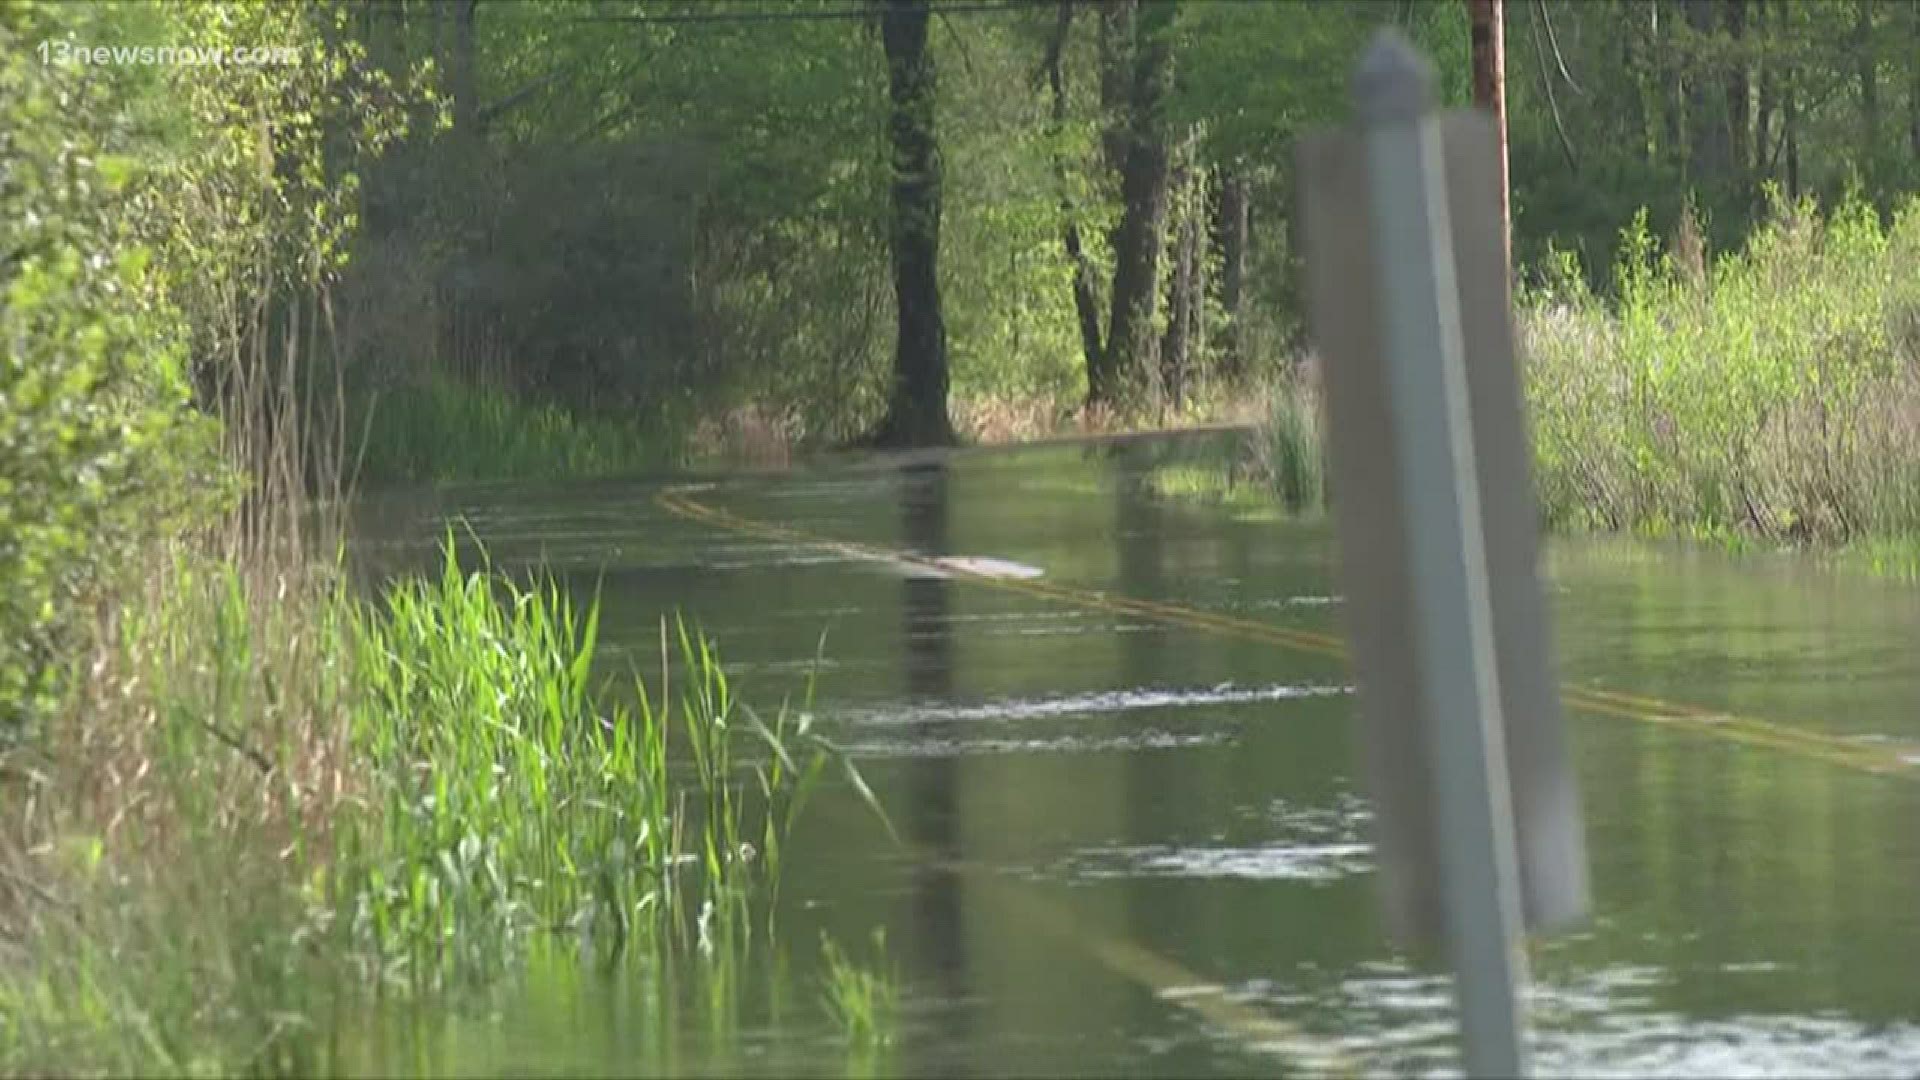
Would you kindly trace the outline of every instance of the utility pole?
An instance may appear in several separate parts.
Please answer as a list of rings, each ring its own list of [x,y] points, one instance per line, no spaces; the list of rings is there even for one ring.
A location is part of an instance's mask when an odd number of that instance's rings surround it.
[[[1508,129],[1504,88],[1505,70],[1504,37],[1504,0],[1466,0],[1470,22],[1473,101],[1475,106],[1489,111],[1493,117],[1497,140],[1500,215],[1509,279],[1512,274],[1510,191],[1508,167]]]

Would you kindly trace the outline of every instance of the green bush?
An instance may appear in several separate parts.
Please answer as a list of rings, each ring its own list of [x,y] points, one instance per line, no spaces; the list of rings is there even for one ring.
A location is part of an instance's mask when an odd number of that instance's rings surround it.
[[[126,213],[133,143],[128,113],[135,88],[125,69],[42,64],[35,45],[96,20],[83,10],[29,3],[0,8],[0,338],[5,351],[0,363],[0,727],[16,733],[24,717],[48,707],[66,648],[117,560],[144,538],[171,527],[214,483],[211,427],[187,408],[186,327],[159,287],[151,248],[142,244]]]
[[[246,481],[257,495],[297,484],[328,453],[300,423],[291,402],[313,374],[306,358],[326,306],[321,295],[340,266],[358,189],[352,167],[390,143],[429,96],[355,62],[365,51],[339,31],[348,13],[323,0],[284,4],[68,4],[23,0],[0,8],[0,428],[0,730],[17,736],[25,719],[50,709],[83,624],[111,607],[114,570],[149,540],[201,524]],[[204,65],[60,63],[52,50],[60,46],[181,45],[207,49],[268,44],[297,51],[297,63]],[[290,490],[242,505],[285,506],[305,493]]]
[[[1744,250],[1696,268],[1657,251],[1642,216],[1624,235],[1615,275],[1617,303],[1609,305],[1584,290],[1575,274],[1551,275],[1556,283],[1523,299],[1520,316],[1540,494],[1547,519],[1554,525],[1816,540],[1920,532],[1920,399],[1915,382],[1920,306],[1920,203],[1910,204],[1887,232],[1870,206],[1851,201],[1824,219],[1811,205],[1776,206],[1771,221],[1755,231]]]
[[[139,1073],[326,1072],[325,1052],[341,1011],[369,1007],[380,993],[407,999],[487,991],[545,941],[607,963],[707,953],[739,958],[773,911],[789,832],[825,768],[838,767],[862,794],[859,774],[812,729],[804,704],[763,715],[735,695],[712,642],[681,626],[678,665],[652,685],[592,687],[598,604],[576,608],[556,584],[464,570],[449,551],[439,576],[400,582],[371,604],[323,574],[252,576],[189,555],[162,573],[96,644],[79,694],[50,725],[34,763],[43,783],[2,789],[7,825],[0,835],[0,924],[17,947],[0,973],[0,1073]]]

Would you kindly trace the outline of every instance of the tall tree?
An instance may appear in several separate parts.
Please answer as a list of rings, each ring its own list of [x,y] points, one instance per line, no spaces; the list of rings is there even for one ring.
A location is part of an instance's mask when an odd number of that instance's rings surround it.
[[[1199,130],[1190,128],[1176,149],[1170,182],[1171,246],[1172,265],[1168,283],[1166,329],[1160,348],[1160,386],[1165,404],[1177,410],[1182,405],[1191,370],[1191,358],[1201,327],[1204,263],[1201,257],[1200,240],[1207,172],[1200,159]]]
[[[1731,47],[1724,74],[1724,91],[1726,102],[1726,120],[1732,173],[1743,205],[1750,203],[1751,194],[1748,189],[1754,166],[1752,150],[1752,75],[1745,49],[1748,17],[1747,0],[1723,0],[1724,27]]]
[[[1754,0],[1751,18],[1754,33],[1759,40],[1753,78],[1756,102],[1751,167],[1751,175],[1755,193],[1770,174],[1774,162],[1773,145],[1773,116],[1777,103],[1779,78],[1769,15],[1770,7],[1768,0]]]
[[[1696,189],[1721,190],[1731,172],[1731,142],[1723,111],[1712,102],[1710,71],[1718,57],[1714,45],[1719,37],[1718,3],[1714,0],[1686,0],[1685,15],[1692,47],[1688,52],[1693,61],[1685,75],[1684,107],[1688,134],[1688,181]]]
[[[1219,168],[1214,244],[1219,254],[1219,298],[1225,321],[1221,360],[1224,374],[1230,378],[1238,378],[1247,369],[1246,291],[1250,217],[1249,185],[1242,170],[1232,167]]]
[[[1079,226],[1079,215],[1072,196],[1068,164],[1064,155],[1055,149],[1055,175],[1061,187],[1061,205],[1063,217],[1063,244],[1073,271],[1072,287],[1075,311],[1086,369],[1090,372],[1098,367],[1103,349],[1101,318],[1095,284],[1095,270],[1085,249]],[[1069,105],[1063,57],[1068,40],[1075,7],[1074,0],[1059,0],[1053,33],[1048,40],[1043,64],[1051,93],[1051,114],[1052,132],[1056,141],[1063,138],[1068,117]]]
[[[1909,61],[1908,109],[1909,113],[1909,146],[1915,164],[1920,166],[1920,62]],[[1920,0],[1909,0],[1906,6],[1907,18],[1907,56],[1920,58]]]
[[[1783,99],[1782,114],[1783,165],[1786,195],[1791,200],[1798,200],[1802,194],[1801,175],[1800,133],[1801,103],[1800,82],[1803,70],[1797,61],[1789,61],[1783,71],[1781,94]],[[1777,6],[1775,12],[1776,23],[1784,24],[1792,12]]]
[[[1876,44],[1874,36],[1874,10],[1878,0],[1855,0],[1854,51],[1861,120],[1858,169],[1867,192],[1877,203],[1879,199],[1876,164],[1880,150],[1880,112]]]
[[[1511,268],[1511,231],[1509,197],[1507,114],[1505,88],[1504,0],[1467,0],[1470,23],[1473,99],[1475,104],[1491,113],[1495,124],[1499,161],[1499,196],[1504,248]]]
[[[1142,4],[1135,0],[1116,5],[1124,11],[1132,29],[1130,77],[1126,83],[1124,122],[1110,147],[1123,153],[1120,169],[1122,216],[1113,234],[1114,270],[1106,346],[1097,365],[1088,371],[1088,404],[1112,405],[1126,394],[1128,382],[1155,370],[1158,339],[1153,332],[1158,288],[1158,266],[1167,215],[1170,158],[1165,110],[1172,83],[1173,64],[1171,30],[1177,6],[1170,0]]]
[[[465,139],[477,134],[479,111],[476,71],[475,43],[478,0],[457,0],[453,5],[454,40],[452,54],[448,65],[449,89],[453,104],[455,128]],[[436,22],[436,35],[439,6],[435,4]]]
[[[941,213],[941,168],[935,124],[936,78],[934,59],[928,49],[929,0],[890,0],[881,11],[881,32],[888,68],[890,115],[888,129],[892,155],[891,210],[889,235],[897,313],[897,335],[888,411],[874,438],[881,445],[936,445],[953,443],[955,436],[947,409],[949,382],[947,342],[937,270]]]

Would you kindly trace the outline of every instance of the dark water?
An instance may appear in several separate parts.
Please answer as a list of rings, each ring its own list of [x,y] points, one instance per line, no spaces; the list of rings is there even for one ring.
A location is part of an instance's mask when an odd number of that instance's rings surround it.
[[[526,978],[477,1008],[393,1019],[394,1036],[351,1053],[345,1067],[372,1071],[975,1075],[1450,1072],[1455,1066],[1448,980],[1392,950],[1376,921],[1366,802],[1354,772],[1353,703],[1342,662],[1249,638],[929,573],[924,568],[741,534],[670,514],[655,501],[665,481],[400,493],[368,503],[366,557],[377,566],[425,560],[449,517],[463,516],[503,566],[540,563],[602,588],[611,661],[656,666],[661,614],[684,609],[717,638],[745,697],[771,703],[797,688],[826,633],[816,713],[860,762],[908,843],[896,847],[844,790],[819,802],[790,861],[778,944],[732,975],[680,994],[652,975],[598,972],[563,955],[537,958]],[[1826,571],[1788,556],[1729,557],[1672,545],[1556,541],[1548,553],[1564,679],[1771,721],[1912,764],[1878,775],[1817,754],[1720,737],[1714,720],[1686,726],[1573,714],[1596,898],[1589,926],[1534,947],[1533,1043],[1543,1075],[1920,1075],[1920,590]],[[997,570],[1047,584],[1337,634],[1326,528],[1154,500],[1139,481],[1157,463],[1211,450],[1201,440],[976,451],[908,466],[860,465],[717,481],[691,498],[744,517],[889,549],[1003,561]],[[859,955],[872,926],[885,925],[902,995],[895,1044],[877,1057],[850,1056],[819,1002],[818,937],[824,929]]]

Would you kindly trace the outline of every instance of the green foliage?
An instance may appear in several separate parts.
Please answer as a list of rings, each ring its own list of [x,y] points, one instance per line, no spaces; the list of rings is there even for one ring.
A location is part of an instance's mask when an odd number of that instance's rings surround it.
[[[0,977],[0,1067],[9,1072],[315,1072],[338,1012],[368,1004],[370,993],[454,994],[492,986],[550,937],[605,960],[739,952],[771,913],[787,837],[826,768],[839,767],[862,794],[858,773],[813,729],[804,705],[763,718],[733,694],[712,642],[677,624],[678,666],[628,695],[593,692],[599,605],[577,608],[556,584],[464,570],[450,548],[437,578],[401,581],[372,605],[321,579],[253,581],[189,558],[101,644],[86,698],[50,728],[44,792],[10,795],[7,872],[10,930],[23,947]]]
[[[1558,251],[1542,265],[1541,283],[1521,292],[1518,307],[1538,495],[1547,525],[1700,536],[1738,548],[1754,541],[1852,542],[1848,561],[1887,574],[1910,573],[1920,517],[1920,199],[1909,203],[1886,230],[1870,204],[1853,200],[1824,218],[1809,200],[1792,206],[1775,199],[1770,220],[1753,233],[1744,251],[1699,266],[1658,242],[1643,211],[1621,232],[1609,299],[1595,293],[1573,255]],[[1327,497],[1317,405],[1309,383],[1287,379],[1272,391],[1271,417],[1258,426],[1247,457],[1198,476],[1161,477],[1160,488],[1186,498],[1216,496],[1249,470],[1289,509],[1317,506]]]
[[[868,426],[884,401],[885,362],[891,342],[885,251],[884,71],[877,44],[853,22],[810,19],[648,23],[647,16],[702,15],[708,4],[530,3],[477,8],[474,52],[464,58],[442,22],[371,22],[366,31],[376,62],[432,53],[450,73],[472,65],[477,86],[449,88],[470,125],[411,143],[368,175],[369,231],[359,249],[370,257],[348,282],[348,309],[366,313],[350,359],[366,367],[427,366],[574,408],[681,427],[753,402],[805,439],[838,439]],[[472,105],[501,104],[498,110],[467,112],[457,99],[465,91]]]
[[[1153,475],[1155,492],[1174,497],[1229,506],[1243,516],[1280,513],[1307,518],[1323,511],[1328,501],[1327,465],[1319,390],[1309,368],[1300,368],[1265,386],[1261,411],[1224,459],[1193,465],[1157,468]]]
[[[1079,221],[1085,242],[1104,258],[1104,238],[1116,214],[1088,177],[1074,171],[1059,177],[1055,159],[1088,154],[1095,140],[1091,117],[1075,114],[1060,132],[1052,129],[1048,96],[1032,77],[1042,49],[1038,20],[974,20],[963,36],[935,34],[933,44],[946,92],[940,110],[945,202],[942,236],[941,285],[951,343],[953,396],[968,406],[996,398],[1047,402],[1077,400],[1085,394],[1085,379],[1071,291],[1072,264],[1063,256],[1062,239],[1069,218]],[[965,92],[984,85],[1005,87],[1018,92],[990,93]],[[1091,56],[1073,56],[1084,66],[1081,73],[1091,71]]]
[[[340,35],[396,98],[422,57],[442,76],[450,130],[421,115],[398,150],[367,170],[358,201],[370,226],[340,299],[356,331],[346,350],[351,364],[413,379],[421,368],[685,437],[744,407],[804,445],[838,442],[868,429],[885,404],[894,315],[886,258],[889,167],[882,51],[869,21],[841,18],[827,0],[720,19],[692,0],[595,0],[476,8],[469,51],[446,8],[425,6],[407,18],[348,17]],[[1691,206],[1709,253],[1737,249],[1763,214],[1767,184],[1832,205],[1853,189],[1884,215],[1911,186],[1906,131],[1920,107],[1905,61],[1920,40],[1920,16],[1853,0],[1782,4],[1551,0],[1505,7],[1514,252],[1533,277],[1570,252],[1603,292],[1621,229],[1644,207],[1649,235],[1669,240]],[[945,175],[941,268],[956,410],[1064,414],[1080,406],[1087,388],[1065,231],[1075,224],[1097,308],[1105,317],[1122,199],[1110,143],[1128,125],[1124,60],[1099,43],[1112,6],[1080,6],[1064,41],[1059,115],[1045,60],[1060,9],[1042,4],[942,14],[930,39],[940,76],[935,120]],[[1173,89],[1148,125],[1178,144],[1195,135],[1208,227],[1195,367],[1202,382],[1236,343],[1235,376],[1276,374],[1301,349],[1290,142],[1303,131],[1347,118],[1351,64],[1376,26],[1399,25],[1433,59],[1443,104],[1469,100],[1468,18],[1461,3],[1331,0],[1323,4],[1156,4],[1173,49]],[[1242,302],[1227,310],[1219,189],[1231,177],[1253,193]],[[1157,291],[1168,291],[1175,258],[1161,257]]]
[[[1817,539],[1910,533],[1920,528],[1920,437],[1912,372],[1920,337],[1913,332],[1919,303],[1920,214],[1912,203],[1885,232],[1870,206],[1853,201],[1823,220],[1810,204],[1779,206],[1742,253],[1716,259],[1703,276],[1658,250],[1641,218],[1623,234],[1614,288],[1620,299],[1611,307],[1576,285],[1534,294],[1523,306],[1528,395],[1533,414],[1538,481],[1545,514],[1555,524]]]
[[[1184,120],[1206,124],[1216,158],[1287,170],[1286,154],[1275,152],[1307,129],[1341,123],[1349,116],[1349,81],[1354,64],[1372,33],[1383,25],[1395,25],[1408,34],[1435,63],[1440,102],[1455,106],[1468,101],[1467,26],[1463,5],[1380,0],[1347,0],[1309,5],[1196,3],[1183,8],[1177,28],[1181,70],[1173,111]]]
[[[850,957],[832,938],[822,933],[821,946],[824,967],[823,996],[826,1007],[850,1044],[856,1048],[870,1051],[884,1047],[892,1041],[897,1005],[896,979],[886,968],[887,953],[884,929],[876,928],[873,933],[873,966],[863,966]]]
[[[629,940],[656,946],[695,933],[711,948],[717,916],[733,933],[750,906],[768,899],[787,830],[832,755],[805,718],[783,708],[770,725],[733,695],[712,643],[679,624],[680,677],[662,670],[659,699],[636,683],[634,701],[602,711],[588,685],[598,629],[597,603],[579,614],[555,584],[520,586],[486,573],[463,574],[451,551],[438,581],[402,583],[387,594],[382,615],[360,622],[354,641],[358,687],[353,742],[371,770],[370,817],[347,826],[330,902],[360,947],[353,951],[416,983],[468,971],[496,976],[528,933],[559,928],[623,948]],[[671,766],[675,737],[695,767],[690,781],[677,781]],[[700,905],[698,925],[686,917],[688,895]]]
[[[1326,498],[1326,462],[1317,395],[1295,380],[1282,385],[1271,396],[1269,420],[1256,435],[1254,464],[1257,472],[1264,477],[1286,510],[1296,513],[1320,510]]]
[[[1885,215],[1916,188],[1912,164],[1920,150],[1906,137],[1920,106],[1911,60],[1920,41],[1920,17],[1909,6],[1848,0],[1760,4],[1715,0],[1673,6],[1629,0],[1553,0],[1507,6],[1507,77],[1516,259],[1531,264],[1553,249],[1574,251],[1602,279],[1616,238],[1638,209],[1647,207],[1655,234],[1669,237],[1689,205],[1699,214],[1709,249],[1732,252],[1767,218],[1766,186],[1777,185],[1791,201],[1810,196],[1829,206],[1856,194]]]
[[[366,67],[364,46],[344,32],[350,8],[323,1],[285,4],[155,4],[156,35],[214,50],[270,44],[296,50],[296,62],[157,68],[155,77],[154,134],[138,162],[149,186],[150,227],[165,247],[170,287],[195,321],[203,352],[233,346],[234,327],[213,325],[213,317],[233,302],[221,290],[248,292],[309,288],[331,279],[347,262],[347,241],[356,226],[359,179],[354,169],[405,135],[419,103],[433,100],[422,69],[403,70],[397,77]],[[147,38],[136,27],[119,35],[132,41]]]
[[[530,401],[492,386],[465,383],[446,376],[433,375],[399,384],[362,407],[365,413],[362,443],[348,448],[365,463],[359,478],[374,483],[402,480],[537,479],[628,474],[673,463],[681,444],[664,418],[642,425],[634,421],[579,414],[555,404]]]
[[[213,484],[208,428],[186,412],[186,329],[160,287],[152,249],[121,211],[128,196],[129,153],[139,148],[130,113],[136,78],[120,68],[79,69],[41,63],[34,46],[68,31],[92,33],[112,24],[112,12],[18,3],[0,11],[0,303],[0,608],[0,726],[13,732],[25,716],[48,706],[62,655],[107,575],[140,539],[175,526]]]
[[[297,350],[313,333],[280,307],[291,290],[318,288],[338,269],[353,216],[352,155],[375,152],[401,130],[395,84],[360,72],[350,43],[326,33],[336,9],[316,3],[271,5],[134,3],[103,5],[21,3],[0,16],[0,340],[0,600],[0,723],[11,729],[50,703],[63,659],[125,554],[149,539],[205,523],[236,487],[226,464],[258,466],[273,426],[264,420],[298,383]],[[53,49],[146,45],[216,50],[269,45],[293,50],[299,62],[268,64],[71,64],[59,62]],[[188,406],[195,396],[226,423],[217,426]],[[278,424],[283,448],[300,442],[291,423]],[[224,462],[214,451],[223,436],[231,453]]]

